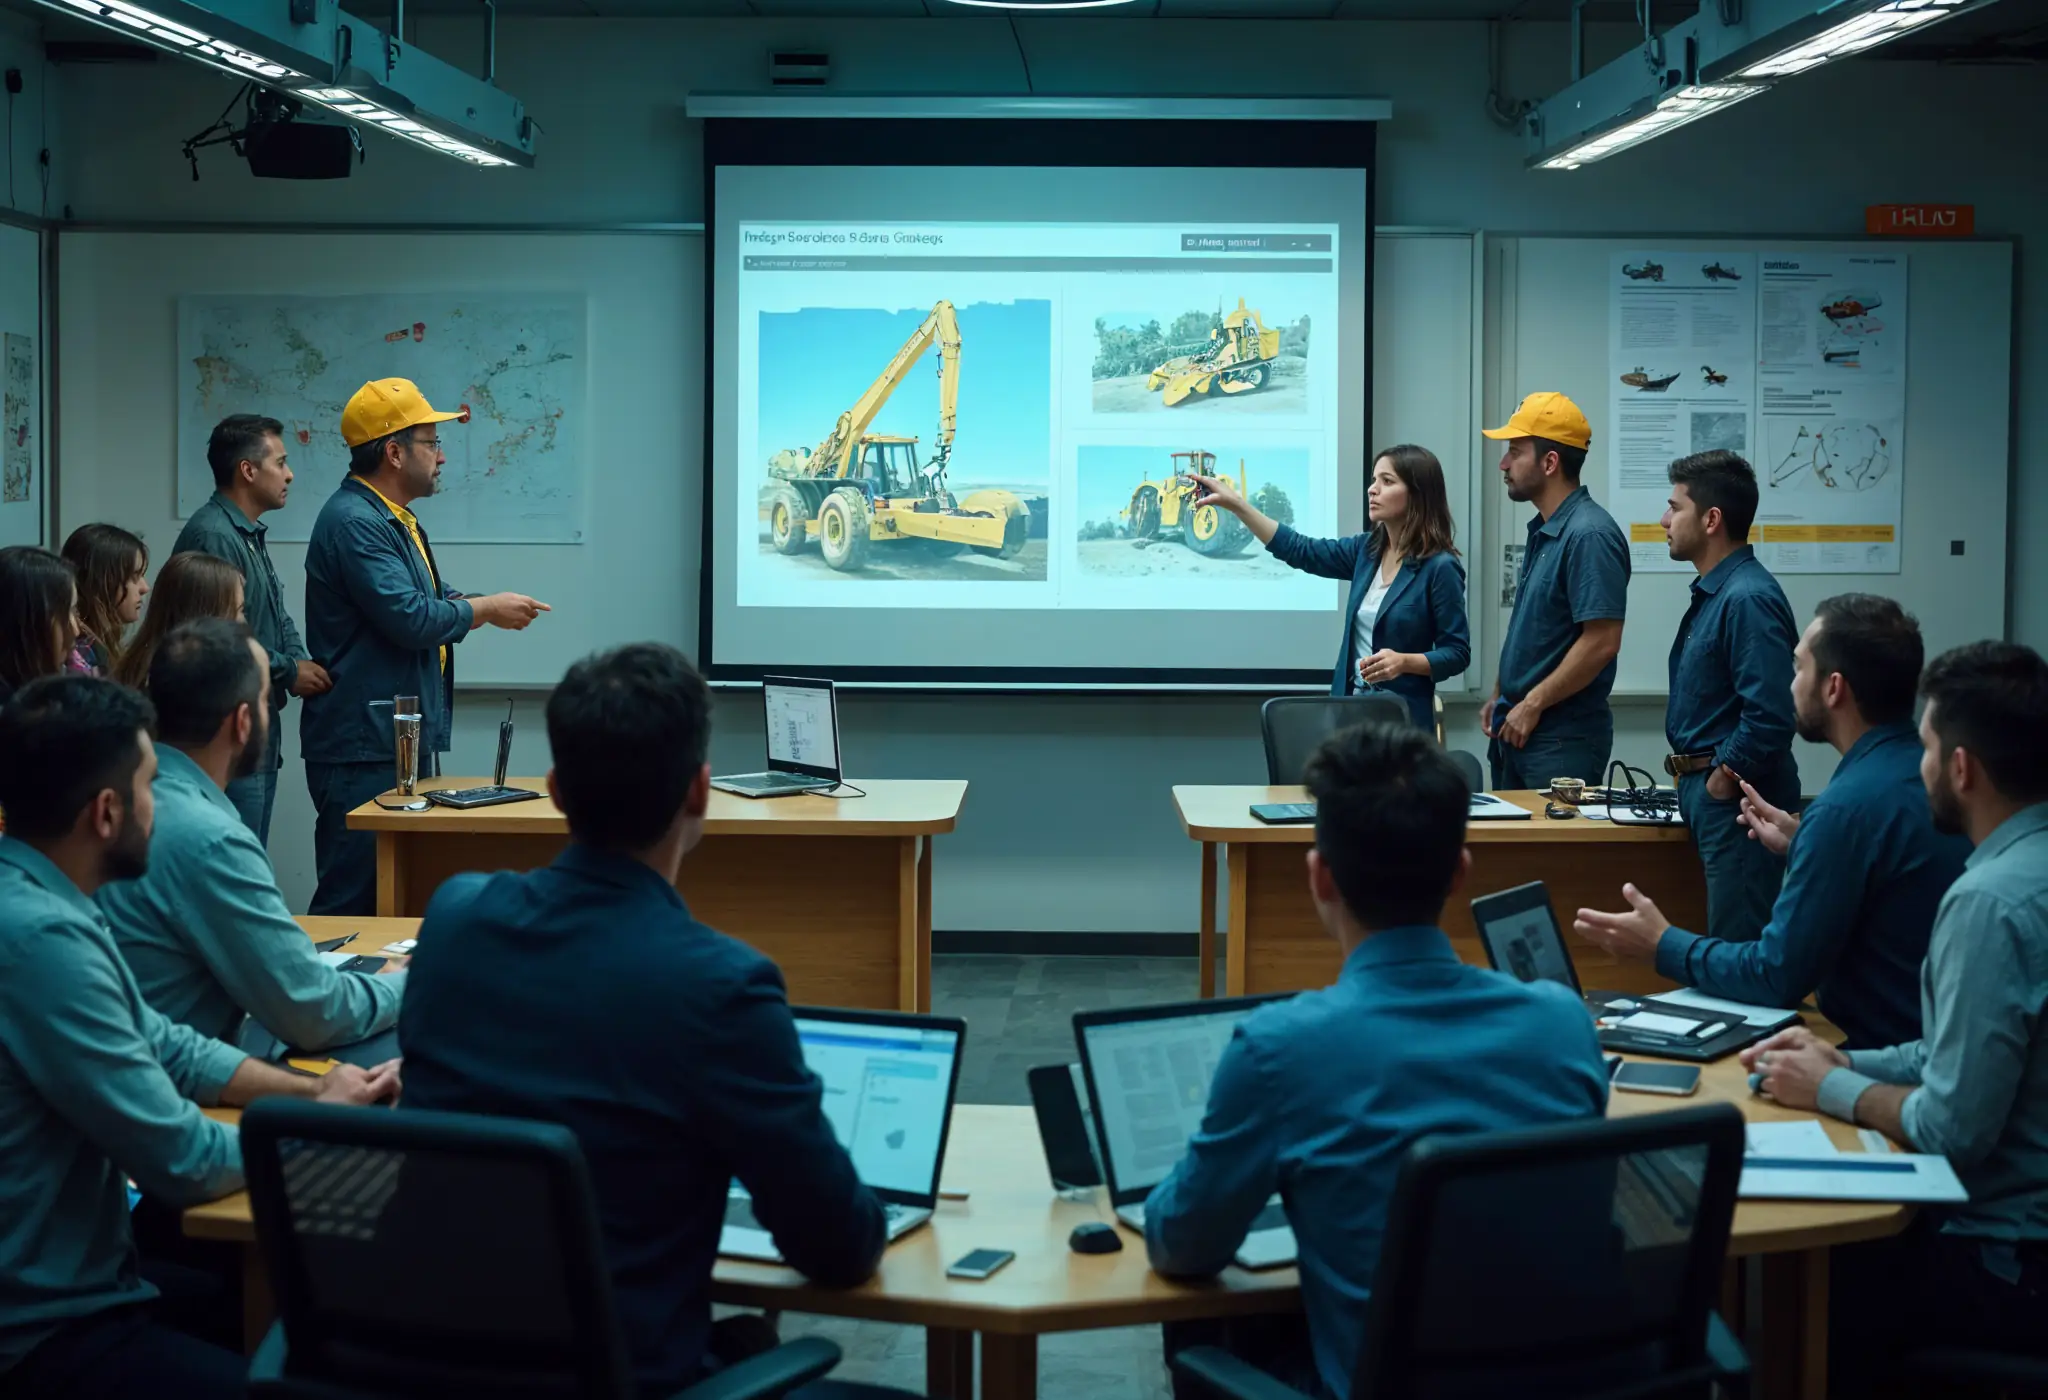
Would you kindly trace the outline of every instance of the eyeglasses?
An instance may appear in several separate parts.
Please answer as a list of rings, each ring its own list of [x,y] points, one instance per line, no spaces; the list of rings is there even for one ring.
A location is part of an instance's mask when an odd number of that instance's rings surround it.
[[[441,440],[436,437],[429,439],[412,439],[413,445],[421,447],[438,452],[441,446]]]

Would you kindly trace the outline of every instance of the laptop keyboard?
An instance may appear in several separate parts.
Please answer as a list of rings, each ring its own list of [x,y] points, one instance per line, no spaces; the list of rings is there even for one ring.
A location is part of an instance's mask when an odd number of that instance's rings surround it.
[[[728,780],[764,790],[781,789],[805,789],[827,785],[820,779],[778,772],[766,772],[744,775]]]

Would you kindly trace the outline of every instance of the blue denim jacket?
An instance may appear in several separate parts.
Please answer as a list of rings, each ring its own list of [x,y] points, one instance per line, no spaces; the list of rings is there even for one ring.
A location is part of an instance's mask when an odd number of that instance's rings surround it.
[[[1673,754],[1713,753],[1718,761],[1756,784],[1796,766],[1792,754],[1795,720],[1790,692],[1799,629],[1781,586],[1746,543],[1691,584],[1691,602],[1670,650],[1666,732]]]
[[[1421,558],[1405,558],[1380,607],[1372,634],[1375,647],[1423,654],[1431,667],[1428,676],[1403,675],[1380,686],[1407,701],[1416,726],[1434,732],[1433,696],[1436,682],[1464,673],[1470,662],[1470,638],[1465,599],[1465,572],[1455,555],[1441,553]],[[1284,523],[1266,547],[1277,559],[1307,573],[1350,581],[1337,662],[1333,671],[1331,694],[1353,694],[1355,655],[1352,622],[1380,566],[1369,532],[1336,539],[1306,537]]]
[[[450,749],[454,656],[444,672],[439,664],[438,648],[460,642],[473,627],[473,607],[439,575],[438,562],[431,573],[405,527],[375,493],[352,476],[330,497],[316,520],[306,554],[306,638],[311,657],[325,666],[334,682],[332,690],[304,701],[301,754],[308,763],[390,762],[394,748],[391,701],[395,695],[419,695],[422,706],[422,753],[442,753]]]

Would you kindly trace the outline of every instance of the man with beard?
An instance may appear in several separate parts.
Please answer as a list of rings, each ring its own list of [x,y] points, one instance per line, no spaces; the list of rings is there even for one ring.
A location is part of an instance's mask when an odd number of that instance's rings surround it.
[[[1707,936],[1720,941],[1757,939],[1770,915],[1785,872],[1781,859],[1760,843],[1747,840],[1738,821],[1739,781],[1747,781],[1779,810],[1795,806],[1800,790],[1792,743],[1796,720],[1790,691],[1797,626],[1783,590],[1747,541],[1759,500],[1752,466],[1736,452],[1709,451],[1677,459],[1668,468],[1671,490],[1663,520],[1670,557],[1696,568],[1690,602],[1670,651],[1666,733],[1671,749],[1663,768],[1676,782],[1680,809],[1704,870],[1708,897]]]
[[[147,1002],[158,1012],[213,1039],[239,1042],[245,1015],[289,1046],[319,1051],[365,1039],[396,1024],[404,987],[404,959],[393,958],[378,975],[340,971],[326,963],[288,911],[263,846],[238,815],[226,789],[265,760],[270,724],[269,655],[247,626],[220,618],[188,622],[169,634],[151,661],[148,682],[157,713],[158,771],[153,787],[158,827],[147,875],[105,887],[96,898]]]
[[[159,1298],[155,1266],[138,1260],[131,1231],[127,1177],[162,1201],[187,1204],[226,1194],[242,1186],[238,1129],[205,1117],[200,1105],[240,1106],[272,1094],[363,1104],[395,1097],[399,1086],[395,1064],[368,1071],[341,1065],[320,1079],[261,1063],[155,1013],[145,1001],[89,896],[109,882],[139,877],[148,867],[156,761],[148,700],[110,681],[75,675],[40,679],[23,688],[0,715],[0,800],[9,816],[0,846],[0,1394],[101,1400],[240,1396],[247,1364],[236,1351],[190,1337],[178,1324],[236,1331],[239,1319],[231,1308],[200,1316]]]
[[[1494,691],[1480,707],[1481,729],[1488,738],[1493,788],[1544,789],[1559,777],[1577,777],[1592,785],[1603,784],[1614,737],[1610,701],[1625,620],[1631,563],[1628,540],[1610,514],[1594,501],[1579,481],[1591,442],[1591,426],[1578,406],[1560,392],[1528,394],[1504,427],[1484,431],[1485,437],[1508,442],[1498,465],[1511,501],[1532,503],[1538,514],[1529,521],[1511,618],[1503,643]]]
[[[1669,926],[1651,898],[1630,884],[1622,890],[1632,909],[1615,914],[1580,909],[1576,932],[1617,956],[1654,957],[1659,974],[1717,997],[1790,1008],[1817,991],[1820,1010],[1845,1032],[1850,1047],[1877,1047],[1913,1040],[1921,1034],[1920,972],[1938,907],[1970,855],[1967,840],[1935,830],[1920,775],[1921,745],[1912,725],[1914,688],[1924,657],[1918,623],[1891,599],[1849,593],[1822,601],[1794,651],[1790,699],[1799,737],[1831,745],[1842,756],[1828,787],[1797,817],[1770,803],[1745,781],[1740,823],[1759,846],[1786,858],[1783,884],[1760,938],[1731,942]]]
[[[369,915],[376,911],[376,835],[347,828],[347,814],[393,786],[395,744],[392,703],[400,695],[420,700],[419,776],[435,776],[438,756],[450,748],[454,689],[453,646],[479,626],[523,630],[548,606],[522,594],[466,595],[447,583],[412,505],[437,493],[444,463],[441,434],[466,414],[434,410],[411,380],[389,379],[366,383],[347,403],[341,417],[342,438],[350,450],[349,475],[324,505],[313,526],[306,554],[307,640],[332,677],[332,689],[307,699],[301,722],[301,749],[316,813],[315,850],[318,881],[309,912],[321,915]]]
[[[195,510],[176,539],[172,553],[200,551],[234,565],[244,576],[244,619],[266,649],[272,719],[269,748],[248,775],[229,784],[228,798],[267,847],[278,771],[281,767],[280,716],[291,695],[308,696],[325,692],[333,684],[323,666],[311,659],[286,606],[283,589],[267,549],[267,528],[261,517],[285,506],[293,479],[280,421],[250,414],[233,414],[222,420],[210,435],[207,456],[217,487],[208,501]]]
[[[1922,678],[1921,773],[1936,826],[1967,836],[1976,848],[1939,909],[1922,975],[1923,1039],[1845,1054],[1803,1029],[1786,1032],[1743,1053],[1759,1091],[1792,1108],[1813,1108],[1881,1132],[1917,1152],[1946,1155],[1969,1194],[1968,1205],[1923,1213],[1902,1236],[1838,1252],[1831,1312],[1831,1372],[1839,1395],[1871,1395],[1898,1378],[1892,1354],[1905,1343],[2048,1354],[2048,999],[2048,729],[2048,663],[2028,647],[1980,641],[1936,658]]]

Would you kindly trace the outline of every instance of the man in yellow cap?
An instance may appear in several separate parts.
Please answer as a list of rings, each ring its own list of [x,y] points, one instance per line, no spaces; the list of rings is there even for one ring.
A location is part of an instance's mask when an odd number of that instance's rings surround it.
[[[1579,481],[1591,442],[1591,427],[1579,407],[1560,392],[1528,394],[1506,424],[1483,435],[1508,443],[1499,464],[1510,500],[1531,503],[1539,514],[1529,522],[1513,611],[1502,649],[1495,690],[1481,709],[1481,727],[1489,739],[1493,785],[1497,789],[1543,789],[1562,776],[1603,784],[1614,737],[1610,696],[1620,650],[1631,566],[1628,540],[1611,515],[1594,501]]]
[[[317,816],[315,837],[318,884],[310,908],[315,914],[362,915],[375,913],[375,844],[373,834],[348,831],[347,813],[394,785],[393,697],[418,696],[421,703],[420,772],[430,777],[450,744],[453,692],[452,646],[480,625],[522,630],[547,606],[521,594],[466,595],[447,585],[411,504],[436,492],[443,462],[439,427],[463,416],[434,410],[412,381],[391,378],[364,385],[343,408],[342,435],[351,452],[349,475],[320,511],[307,548],[307,647],[334,680],[330,692],[307,699],[302,721],[302,750]]]

